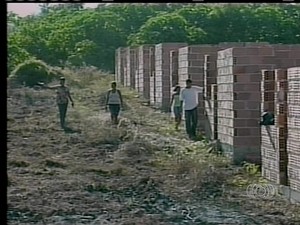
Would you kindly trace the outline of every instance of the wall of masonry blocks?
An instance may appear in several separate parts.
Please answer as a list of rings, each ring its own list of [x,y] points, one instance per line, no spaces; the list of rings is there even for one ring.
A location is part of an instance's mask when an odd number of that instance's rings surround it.
[[[127,87],[135,88],[135,80],[137,71],[137,64],[138,66],[137,57],[138,49],[136,48],[129,47],[125,48],[125,66],[124,81],[123,85]]]
[[[208,138],[213,140],[217,140],[218,138],[217,126],[218,120],[218,107],[217,84],[217,63],[216,65],[217,59],[217,52],[209,54],[208,54],[204,56],[204,108],[205,106],[204,115],[205,119],[204,120],[204,127],[205,133]]]
[[[175,86],[179,84],[178,73],[178,52],[179,54],[178,50],[172,50],[174,51],[170,51],[170,92],[172,93]]]
[[[299,106],[300,98],[300,67],[288,68],[287,73],[288,86],[287,101],[288,110],[287,119],[287,125],[288,129],[287,138],[287,143],[288,165],[288,171],[289,183],[292,189],[300,191],[300,104]]]
[[[275,113],[275,126],[263,126],[261,130],[261,141],[262,163],[262,175],[269,180],[278,184],[290,186],[292,190],[300,191],[300,168],[299,164],[300,160],[299,154],[300,140],[300,121],[299,117],[300,113],[298,105],[300,98],[300,67],[293,67],[295,68],[283,69],[279,69],[268,71],[263,71],[262,88],[262,108]]]
[[[126,71],[126,58],[127,60],[126,53],[126,49],[121,47],[116,50],[115,59],[115,65],[116,63],[115,70],[115,81],[123,85],[125,85],[124,80],[124,76],[127,72]]]
[[[178,49],[187,45],[184,43],[163,43],[155,46],[155,83],[152,83],[152,85],[155,85],[155,102],[154,104],[161,108],[165,111],[168,110],[170,104],[171,96],[170,90],[171,86],[170,79],[170,52]]]
[[[210,45],[193,45],[191,46],[187,46],[179,49],[178,54],[178,73],[179,85],[184,88],[185,82],[188,78],[192,80],[194,85],[204,87],[204,55],[212,53],[216,53],[219,47]],[[204,110],[205,112],[205,103],[203,97],[203,95],[199,95],[199,105],[198,109],[199,121],[199,126],[204,132],[205,122],[206,120]]]
[[[149,100],[150,98],[150,77],[151,71],[150,52],[150,48],[154,46],[152,45],[143,45],[138,48],[138,61],[139,59],[138,68],[138,75],[136,78],[136,90],[143,95],[144,98]]]
[[[198,109],[199,119],[199,129],[205,133],[209,137],[217,137],[217,125],[216,127],[217,119],[217,106],[213,107],[216,103],[217,99],[217,95],[212,93],[212,85],[216,91],[218,87],[213,85],[217,84],[216,80],[217,76],[217,69],[216,65],[217,55],[218,51],[226,49],[231,47],[238,46],[251,46],[255,44],[251,43],[225,43],[225,42],[218,45],[195,45],[189,46],[179,49],[178,56],[178,82],[183,88],[185,85],[185,81],[189,78],[193,80],[194,85],[204,87],[204,96],[199,95],[199,105]],[[214,97],[212,100],[212,95]]]
[[[218,125],[218,133],[220,141],[223,145],[223,148],[228,150],[228,153],[232,154],[233,159],[237,162],[245,160],[257,163],[261,162],[260,147],[260,139],[261,133],[258,124],[259,113],[261,112],[260,86],[261,78],[261,69],[287,68],[296,65],[299,58],[299,46],[277,45],[278,46],[264,45],[260,46],[251,46],[227,49],[219,52],[218,59]]]
[[[156,80],[155,61],[155,54],[156,54],[155,50],[155,46],[151,46],[149,50],[150,60],[150,94],[149,92],[150,100],[149,98],[150,102],[151,105],[155,105],[156,101]]]
[[[120,48],[116,53],[116,79],[125,86],[132,86],[154,105],[161,107],[169,105],[172,88],[178,83],[181,87],[185,87],[185,80],[190,77],[195,85],[204,86],[204,100],[200,99],[199,109],[202,122],[200,125],[210,139],[218,139],[226,153],[236,163],[244,161],[262,163],[262,172],[265,177],[277,183],[285,184],[289,183],[294,189],[300,190],[300,152],[300,109],[297,105],[300,99],[299,75],[300,57],[300,45],[270,45],[266,43],[221,43],[217,45],[197,45],[187,46],[183,43],[162,43],[164,44],[139,46],[136,51],[131,48]],[[259,126],[260,114],[265,108],[275,113],[276,122],[274,126]],[[278,92],[284,85],[288,85],[286,102],[278,102],[280,98]],[[287,173],[289,177],[289,182],[286,178]],[[285,164],[288,159],[289,165]]]
[[[277,102],[276,87],[275,70],[262,70],[261,93],[261,111],[267,111],[275,114],[275,126],[261,126],[261,144],[262,166],[262,175],[266,178],[276,183],[280,183],[279,176],[279,165],[278,167],[279,160],[279,156],[277,150],[279,148],[278,143],[278,129],[276,128],[277,122],[277,117],[276,113],[275,102]]]

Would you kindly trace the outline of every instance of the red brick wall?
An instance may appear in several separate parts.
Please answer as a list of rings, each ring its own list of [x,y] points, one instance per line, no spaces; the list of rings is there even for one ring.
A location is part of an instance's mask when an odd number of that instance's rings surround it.
[[[224,149],[227,154],[232,156],[233,160],[237,163],[245,161],[260,163],[261,154],[260,153],[260,128],[259,123],[260,113],[260,93],[261,69],[271,69],[275,66],[271,64],[264,64],[263,58],[273,54],[273,48],[270,46],[256,46],[254,47],[237,47],[219,51],[218,56],[218,76],[217,80],[218,86],[218,136]]]
[[[278,46],[265,45],[249,46],[229,49],[219,52],[218,61],[218,92],[219,96],[218,106],[218,127],[220,142],[224,144],[224,148],[233,154],[237,161],[244,160],[259,163],[260,159],[259,154],[261,133],[258,124],[259,113],[261,112],[260,95],[261,70],[265,69],[286,68],[297,63],[299,59],[299,46],[277,45]]]
[[[150,103],[151,105],[155,105],[156,101],[156,96],[155,79],[155,47],[150,47],[149,51],[149,55],[150,61],[149,60],[150,68]]]
[[[288,69],[288,91],[287,95],[288,115],[287,119],[288,127],[287,145],[288,159],[288,175],[291,188],[297,191],[300,191],[300,103],[300,67],[294,67]]]
[[[178,57],[179,63],[178,70],[179,84],[181,87],[185,87],[185,82],[188,78],[192,79],[194,85],[201,86],[199,87],[204,87],[204,75],[205,55],[210,54],[216,54],[219,48],[218,46],[208,45],[192,45],[186,47],[180,48],[178,52]],[[200,129],[205,132],[207,125],[207,119],[205,113],[205,102],[203,99],[203,95],[199,95],[199,103],[198,110],[199,120],[198,124]],[[214,64],[215,62],[211,63]]]
[[[168,109],[170,104],[170,96],[171,98],[170,91],[171,86],[170,81],[170,51],[176,50],[187,45],[184,43],[162,43],[155,46],[155,90],[156,88],[155,97],[155,104],[159,107],[164,111]]]
[[[278,144],[278,130],[275,126],[261,126],[261,145],[262,167],[262,175],[267,179],[275,183],[279,183],[279,168],[278,161],[279,163]],[[275,96],[276,92],[275,77],[275,70],[262,70],[261,94],[261,111],[267,110],[274,113],[277,119],[276,113],[276,109],[275,104],[277,96]],[[275,124],[278,123],[275,119]]]
[[[138,81],[139,79],[137,90],[144,95],[143,96],[143,97],[149,100],[150,98],[150,72],[151,74],[150,67],[150,47],[154,47],[150,45],[142,45],[144,46],[140,46],[138,52],[139,62]]]
[[[137,48],[127,47],[125,51],[126,51],[126,72],[124,78],[124,86],[134,88],[135,86],[135,79],[137,71],[137,64],[136,60]]]
[[[179,83],[178,74],[178,50],[172,50],[174,51],[170,51],[170,85],[171,83],[170,88],[171,93],[172,93],[175,86]]]
[[[125,49],[120,47],[116,50],[115,59],[115,80],[119,83],[123,85],[124,85],[124,70],[126,66],[125,62],[126,58],[126,51]]]
[[[121,50],[119,47],[115,52],[115,82],[116,80],[119,84],[120,80],[120,72],[121,62],[120,64],[121,58]]]
[[[204,86],[205,110],[204,114],[205,118],[205,132],[206,136],[210,139],[217,139],[217,87],[216,83],[217,79],[217,67],[216,63],[217,59],[217,52],[213,53],[209,54],[211,55],[205,55],[204,58]]]

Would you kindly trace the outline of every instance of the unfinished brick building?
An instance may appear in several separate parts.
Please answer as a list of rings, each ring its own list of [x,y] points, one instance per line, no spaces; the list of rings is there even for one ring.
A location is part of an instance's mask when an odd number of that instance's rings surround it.
[[[273,68],[272,65],[264,64],[263,60],[264,56],[268,56],[273,55],[273,48],[262,46],[260,47],[237,47],[219,51],[217,64],[218,68],[218,76],[217,80],[218,88],[218,135],[223,151],[232,158],[234,163],[238,163],[245,161],[260,163],[260,129],[259,125],[260,111],[260,92],[261,70],[264,69]]]
[[[218,46],[208,45],[193,45],[185,47],[178,49],[178,58],[179,62],[178,71],[178,79],[180,87],[185,87],[185,82],[188,78],[192,79],[194,85],[204,87],[204,76],[205,56],[206,54],[216,55],[219,48]],[[199,106],[198,108],[199,120],[198,124],[201,130],[204,131],[206,126],[207,119],[205,115],[205,104],[203,96],[199,95]]]
[[[170,86],[171,88],[170,79],[170,51],[173,51],[187,45],[184,43],[160,43],[162,44],[157,44],[155,47],[155,103],[153,103],[164,111],[168,110],[168,109],[170,105]]]
[[[135,80],[137,69],[137,64],[136,60],[137,48],[128,47],[125,49],[126,53],[126,72],[124,76],[124,86],[128,87],[135,88]]]
[[[115,52],[115,81],[120,82],[121,65],[121,48],[118,48]]]
[[[237,163],[243,161],[261,163],[260,156],[260,127],[258,124],[261,111],[260,104],[260,92],[261,70],[265,69],[284,68],[295,65],[299,59],[299,46],[288,46],[282,45],[270,46],[264,45],[262,46],[253,46],[227,49],[219,52],[218,59],[218,77],[217,81],[218,85],[218,133],[220,141],[225,152],[232,156],[233,161]]]
[[[115,59],[115,80],[119,83],[123,85],[124,85],[124,76],[126,72],[125,68],[126,66],[126,49],[121,47],[116,50]]]
[[[299,148],[300,146],[300,112],[299,108],[300,92],[300,70],[299,66],[294,68],[286,69],[279,69],[267,71],[263,71],[262,90],[262,109],[267,110],[274,113],[275,117],[275,124],[268,126],[262,126],[261,132],[262,170],[262,175],[270,181],[290,188],[289,197],[293,199],[295,196],[295,191],[300,197],[300,178],[299,174],[300,168],[299,164],[300,158]]]
[[[279,168],[278,164],[279,160],[279,157],[277,153],[278,145],[278,132],[276,126],[262,126],[261,131],[261,145],[262,167],[262,174],[265,178],[279,184]],[[277,99],[276,92],[276,87],[275,70],[262,70],[261,93],[261,111],[267,111],[275,115],[275,125],[277,122],[277,117],[275,107],[276,97]]]
[[[172,92],[174,87],[179,84],[178,75],[178,50],[172,50],[174,51],[170,51],[170,90],[172,94]]]
[[[204,121],[204,128],[206,136],[211,140],[217,140],[218,138],[217,126],[218,120],[218,99],[217,84],[216,86],[217,80],[217,52],[213,53],[209,54],[211,55],[205,55],[204,58],[204,103],[205,107],[204,116],[205,120]]]
[[[293,68],[289,68],[287,74],[288,83],[287,104],[288,109],[287,120],[287,125],[288,129],[287,140],[288,166],[288,174],[289,184],[292,190],[296,191],[300,194],[300,103],[299,105],[300,99],[300,67],[295,67]]]
[[[138,77],[135,79],[138,80],[136,87],[136,90],[140,93],[142,93],[143,97],[148,100],[150,99],[150,72],[151,74],[150,65],[150,48],[154,46],[151,45],[143,45],[138,48],[138,61],[139,59],[138,68]]]
[[[262,71],[262,80],[261,91],[262,101],[261,105],[262,111],[267,111],[275,114],[275,121],[274,125],[262,126],[261,133],[261,144],[262,166],[262,175],[269,180],[282,185],[287,185],[287,150],[286,146],[287,134],[287,100],[285,95],[287,90],[287,70],[275,69],[277,70]]]
[[[155,86],[156,81],[155,77],[155,46],[153,46],[149,48],[149,56],[150,62],[149,60],[150,74],[150,103],[151,105],[155,105],[156,101],[156,90]]]
[[[218,76],[217,62],[218,52],[225,49],[235,47],[240,47],[261,46],[268,45],[268,42],[253,43],[245,42],[222,42],[224,43],[219,43],[218,47],[218,51],[211,51],[209,54],[204,55],[204,96],[205,100],[204,125],[205,134],[209,139],[218,140],[218,124],[217,126],[218,120],[218,102],[217,87],[218,89],[217,82],[217,74]]]

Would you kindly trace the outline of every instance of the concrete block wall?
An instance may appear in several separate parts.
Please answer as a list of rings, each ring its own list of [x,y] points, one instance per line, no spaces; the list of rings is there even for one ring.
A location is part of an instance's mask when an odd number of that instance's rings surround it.
[[[288,89],[287,76],[287,69],[275,69],[276,89],[276,96],[275,100],[276,100],[275,106],[276,114],[276,126],[278,138],[278,151],[277,149],[278,154],[279,176],[279,184],[284,185],[288,185],[287,172],[288,159],[287,148],[287,136],[288,132],[287,123],[287,114],[288,110],[287,103],[287,93]]]
[[[275,74],[275,70],[262,70],[261,93],[261,110],[262,112],[266,110],[275,114],[275,125],[265,126],[261,126],[261,146],[262,166],[261,164],[262,170],[262,176],[271,181],[275,183],[280,183],[279,171],[279,167],[278,162],[279,162],[278,145],[278,129],[276,128],[277,120],[276,108],[275,105],[277,97],[276,95]]]
[[[139,47],[136,47],[134,50],[134,78],[132,78],[131,87],[135,89],[137,92],[141,93],[139,89],[140,85],[141,86],[139,82],[140,82],[139,75],[139,63],[140,65],[139,58]]]
[[[150,67],[150,48],[154,46],[150,45],[144,45],[139,47],[138,54],[139,61],[138,68],[138,77],[136,80],[138,79],[137,85],[136,89],[137,89],[139,93],[142,93],[144,98],[149,100],[150,98],[150,76],[151,72]]]
[[[130,47],[126,47],[125,49],[124,47],[124,79],[123,84],[125,87],[129,87],[130,83]]]
[[[204,88],[204,73],[205,55],[209,54],[213,55],[216,54],[219,48],[218,46],[210,45],[192,45],[186,47],[180,48],[178,52],[178,70],[179,84],[181,87],[185,87],[185,83],[186,79],[190,78],[193,82],[193,84]],[[207,126],[207,119],[205,115],[205,103],[203,97],[203,95],[199,95],[198,118],[198,125],[201,131],[205,131]]]
[[[260,144],[260,131],[259,120],[261,112],[260,107],[260,93],[261,69],[274,69],[274,64],[264,64],[264,57],[274,54],[272,46],[255,46],[253,47],[236,47],[223,50],[218,52],[218,59],[217,63],[218,69],[218,76],[217,80],[218,88],[218,136],[221,144],[226,154],[232,158],[234,163],[238,163],[245,161],[256,163],[261,163]]]
[[[137,71],[137,65],[136,60],[137,48],[127,47],[126,50],[126,73],[124,79],[124,86],[134,88],[135,86],[135,74]]]
[[[186,79],[191,78],[195,85],[199,86],[204,87],[204,98],[211,96],[212,97],[212,87],[215,83],[216,85],[217,69],[216,63],[217,59],[217,53],[219,50],[223,50],[230,47],[251,45],[248,43],[231,42],[233,43],[221,43],[218,45],[195,45],[186,47],[179,50],[179,54],[178,58],[179,64],[178,74],[179,78],[179,85],[184,88]],[[199,119],[199,123],[198,123],[200,130],[204,131],[204,132],[208,138],[217,137],[217,129],[216,123],[217,115],[213,115],[217,113],[217,105],[213,109],[213,105],[217,102],[217,96],[213,99],[204,100],[200,98],[203,96],[199,96],[199,105],[198,109]],[[217,90],[217,87],[214,88]]]
[[[123,48],[121,47],[117,49],[115,55],[115,81],[119,83],[120,84],[124,85],[124,74],[127,72],[125,71],[126,63],[125,65],[126,59],[126,50]]]
[[[288,89],[287,97],[288,113],[287,119],[288,127],[287,145],[288,159],[288,173],[289,181],[291,189],[295,190],[300,192],[300,104],[299,106],[300,98],[300,63],[299,67],[295,67],[287,69]]]
[[[155,47],[155,101],[155,105],[162,109],[163,111],[167,111],[169,107],[171,98],[170,90],[171,86],[170,81],[170,51],[176,50],[187,45],[186,43],[160,43],[162,44],[157,44]]]
[[[232,48],[225,50],[219,52],[218,61],[218,90],[219,101],[218,112],[219,117],[218,124],[219,137],[225,151],[231,154],[235,162],[244,160],[257,163],[261,162],[258,154],[260,150],[260,128],[257,124],[258,115],[261,111],[259,98],[260,92],[261,70],[266,69],[287,68],[298,63],[299,55],[299,46],[279,45],[275,46],[264,44],[262,45],[241,47],[237,48]],[[230,146],[234,146],[233,150]],[[229,126],[232,128],[228,130]]]
[[[217,58],[217,52],[213,53],[209,54],[211,55],[205,55],[204,58],[204,102],[205,110],[204,114],[205,118],[205,128],[204,126],[206,136],[210,139],[212,140],[216,140],[217,138],[217,84],[216,86],[217,80],[217,64],[216,66]]]
[[[155,46],[149,48],[149,59],[150,77],[150,103],[151,105],[155,105],[156,101],[156,87],[155,82],[156,84],[155,73]]]
[[[171,93],[172,93],[175,86],[179,84],[178,73],[178,50],[172,50],[174,51],[170,51],[170,85],[171,83],[170,88]]]
[[[275,125],[266,126],[262,126],[261,133],[261,141],[262,163],[262,175],[269,180],[278,184],[284,185],[288,185],[287,172],[288,155],[287,150],[287,135],[288,131],[287,122],[287,100],[286,96],[287,92],[287,69],[277,69],[274,71],[263,71],[262,92],[262,110],[266,109],[271,112],[274,112],[275,118]]]
[[[116,80],[119,84],[120,82],[120,76],[121,64],[120,60],[121,62],[121,50],[119,47],[115,52],[115,82]]]
[[[121,67],[120,77],[120,81],[123,86],[125,86],[125,82],[127,71],[127,59],[126,55],[127,51],[126,48],[121,48],[121,64],[120,69]]]

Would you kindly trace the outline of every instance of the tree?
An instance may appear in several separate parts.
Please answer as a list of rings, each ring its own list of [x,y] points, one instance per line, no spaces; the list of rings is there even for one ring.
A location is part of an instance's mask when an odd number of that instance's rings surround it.
[[[13,35],[8,35],[8,66],[10,71],[19,63],[29,58],[34,57],[41,60],[50,65],[59,66],[70,61],[77,65],[92,65],[104,70],[114,71],[114,63],[115,49],[129,45],[154,44],[165,42],[186,42],[190,44],[216,44],[220,42],[250,42],[263,41],[273,43],[281,43],[300,44],[300,5],[282,4],[208,4],[166,3],[162,4],[154,3],[145,3],[100,5],[97,9],[84,9],[83,4],[73,3],[53,5],[46,3],[41,5],[41,14],[21,18],[12,13],[7,14],[8,22],[14,26]]]
[[[151,44],[157,44],[163,42],[186,42],[191,43],[200,42],[205,39],[205,32],[198,28],[189,25],[187,21],[181,16],[175,13],[167,13],[150,19],[142,26],[137,34],[131,36],[129,40],[132,45]]]

